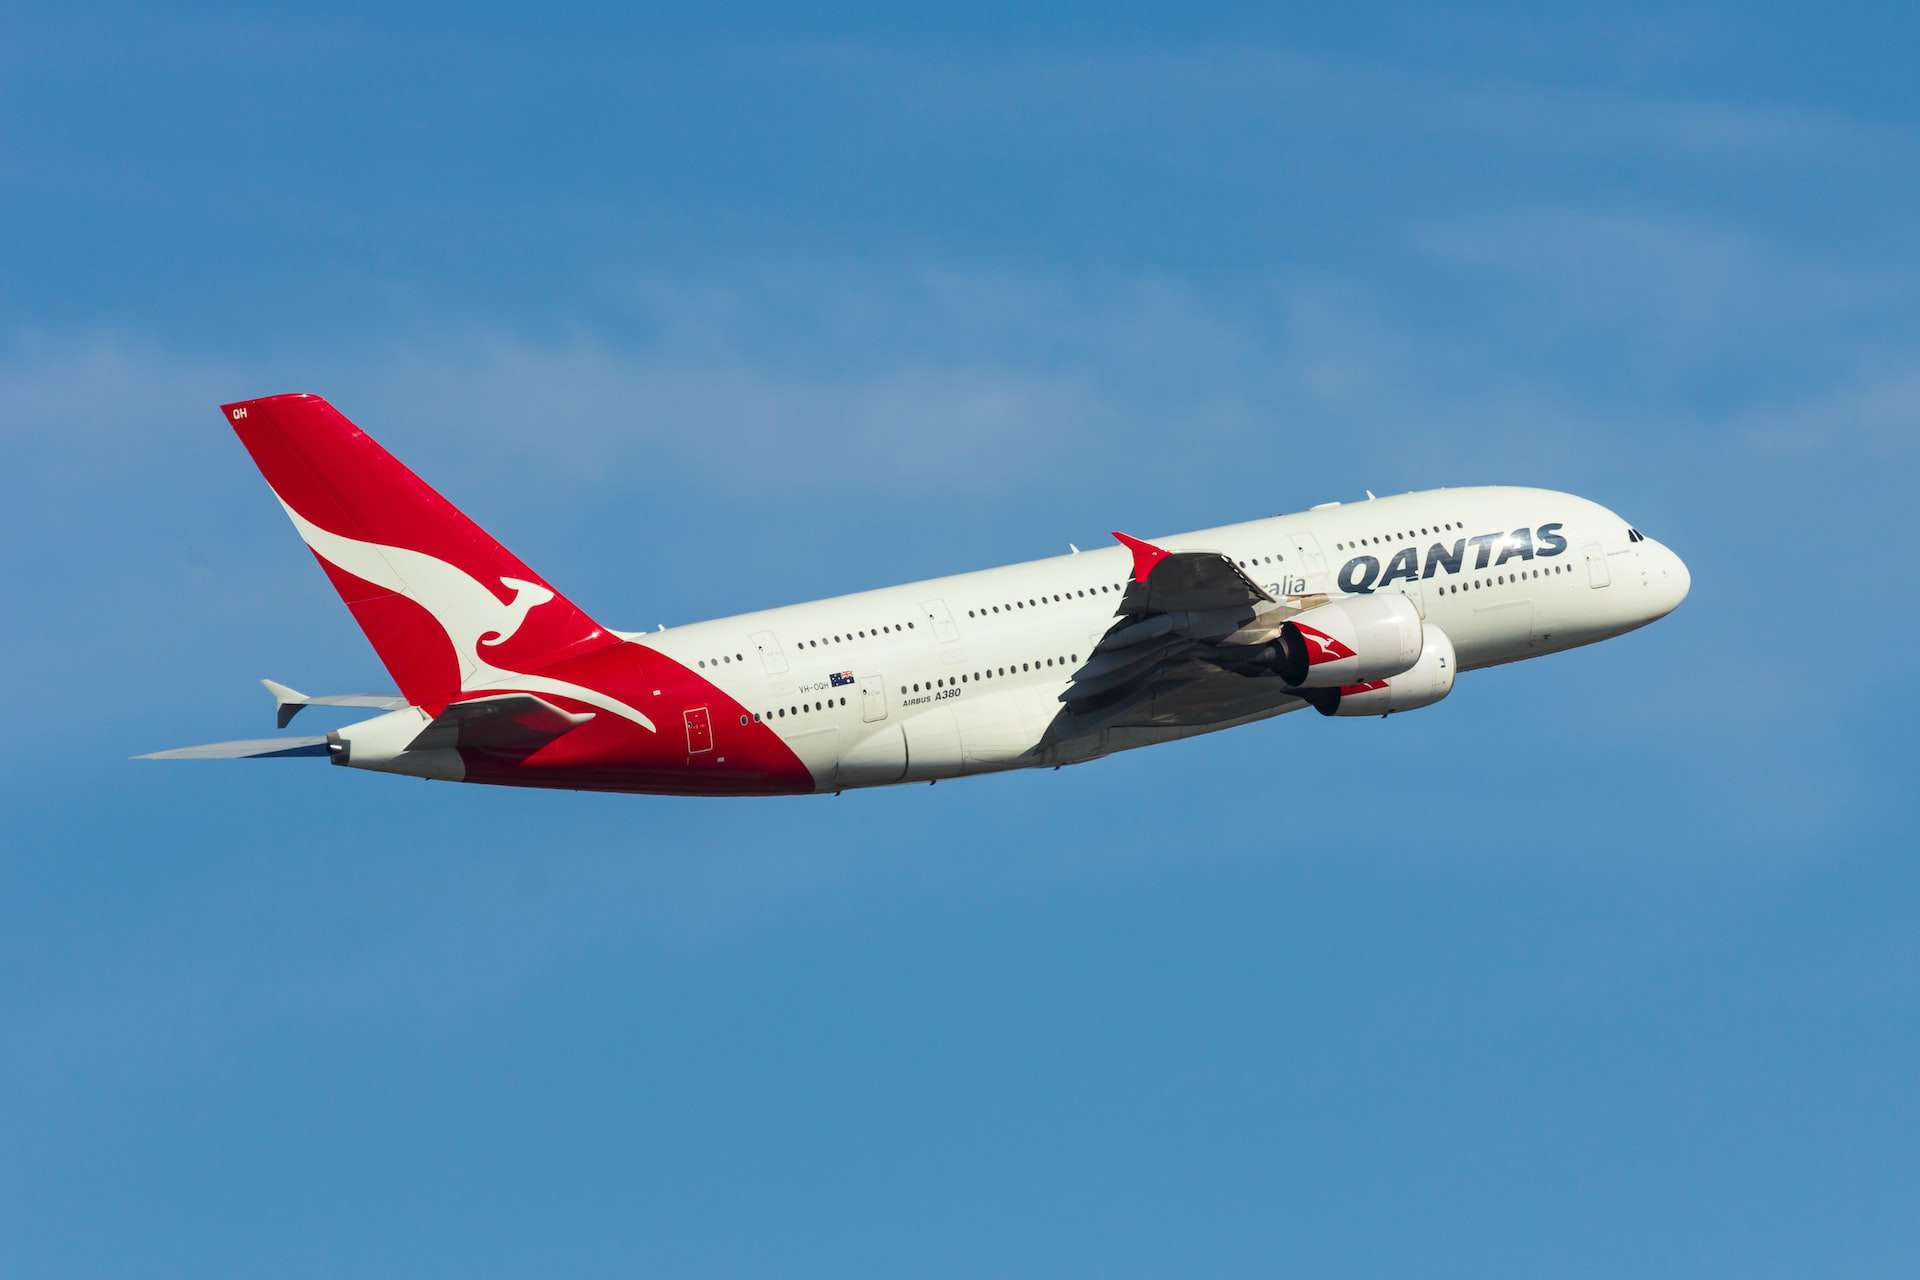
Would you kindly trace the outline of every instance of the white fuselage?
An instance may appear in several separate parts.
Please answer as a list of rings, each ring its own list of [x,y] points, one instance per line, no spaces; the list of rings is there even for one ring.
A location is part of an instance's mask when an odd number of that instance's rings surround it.
[[[1150,704],[1103,721],[1075,722],[1060,700],[1072,673],[1112,623],[1132,566],[1127,550],[1110,547],[688,625],[633,637],[687,665],[756,713],[805,763],[820,790],[946,778],[1009,768],[1050,767],[1270,717],[1306,705],[1272,682],[1226,676],[1215,717],[1193,724],[1190,705],[1176,723],[1161,723]],[[1691,580],[1679,557],[1599,504],[1564,493],[1522,487],[1480,487],[1414,492],[1153,539],[1166,550],[1225,553],[1274,598],[1339,597],[1368,589],[1403,593],[1451,638],[1462,671],[1533,657],[1620,635],[1667,614],[1685,597]],[[1495,537],[1544,528],[1556,531],[1549,541]]]

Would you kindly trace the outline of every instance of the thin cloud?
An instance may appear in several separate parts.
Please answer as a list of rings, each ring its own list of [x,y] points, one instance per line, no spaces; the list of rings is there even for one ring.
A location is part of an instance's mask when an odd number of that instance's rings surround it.
[[[1467,87],[1390,67],[1311,57],[1276,48],[1205,46],[1166,50],[1016,50],[930,56],[904,45],[838,42],[786,47],[779,60],[788,70],[832,67],[884,83],[897,75],[913,79],[915,108],[949,119],[1020,119],[1047,133],[1098,123],[1108,129],[1116,116],[1145,120],[1148,128],[1180,128],[1193,118],[1310,120],[1318,131],[1440,136],[1456,143],[1487,143],[1533,151],[1626,152],[1765,163],[1787,160],[1820,167],[1884,160],[1890,150],[1910,150],[1907,139],[1835,113],[1727,101],[1586,90],[1521,83]]]

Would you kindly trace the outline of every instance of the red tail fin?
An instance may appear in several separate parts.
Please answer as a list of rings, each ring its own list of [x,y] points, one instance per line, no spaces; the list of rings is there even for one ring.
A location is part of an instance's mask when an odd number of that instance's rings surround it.
[[[511,674],[535,672],[615,639],[323,399],[309,395],[283,395],[221,406],[233,427],[409,702],[435,708],[467,689],[494,683]]]

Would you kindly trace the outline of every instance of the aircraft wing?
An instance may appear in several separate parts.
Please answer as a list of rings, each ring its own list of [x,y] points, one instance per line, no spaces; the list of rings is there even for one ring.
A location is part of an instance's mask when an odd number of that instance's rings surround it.
[[[1256,655],[1298,608],[1278,601],[1248,577],[1230,557],[1216,552],[1172,552],[1116,531],[1114,537],[1133,553],[1134,565],[1115,618],[1073,677],[1061,700],[1076,716],[1158,723],[1210,723],[1271,709],[1292,697],[1277,682],[1255,678],[1259,671]]]

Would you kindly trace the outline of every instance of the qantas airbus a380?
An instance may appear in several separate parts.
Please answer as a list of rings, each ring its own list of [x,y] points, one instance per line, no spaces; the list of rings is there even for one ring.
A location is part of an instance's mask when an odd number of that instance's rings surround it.
[[[1375,716],[1427,707],[1449,695],[1458,673],[1572,648],[1632,631],[1670,613],[1689,592],[1689,571],[1675,554],[1599,504],[1564,493],[1512,486],[1414,492],[1144,541],[1115,533],[1121,545],[646,633],[615,632],[596,623],[321,398],[287,394],[222,406],[229,422],[398,686],[397,694],[308,697],[270,681],[282,729],[307,704],[378,708],[382,713],[320,737],[267,739],[164,751],[145,758],[326,757],[338,765],[440,780],[661,794],[754,795],[822,792],[1066,764],[1255,722],[1307,706],[1329,716]]]

